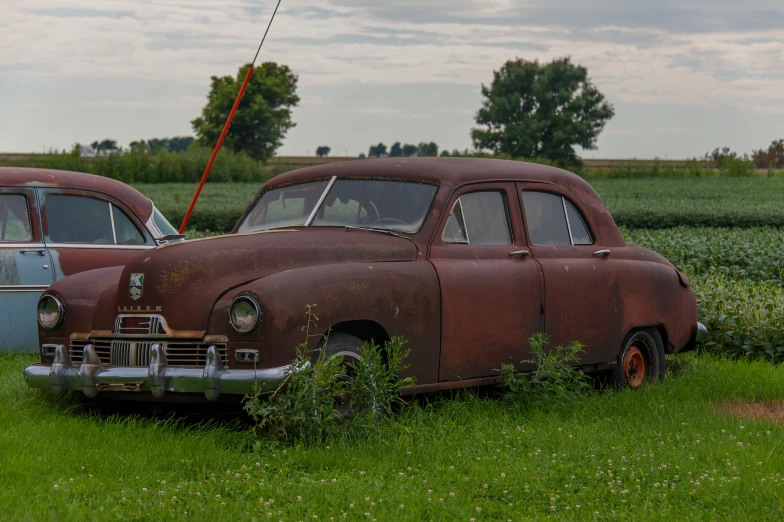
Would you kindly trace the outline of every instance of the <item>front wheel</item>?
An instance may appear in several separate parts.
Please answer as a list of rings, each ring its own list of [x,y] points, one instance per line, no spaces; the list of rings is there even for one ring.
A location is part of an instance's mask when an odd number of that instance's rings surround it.
[[[620,389],[630,388],[635,389],[639,388],[646,384],[654,383],[664,376],[665,366],[664,349],[661,337],[655,330],[639,330],[629,334],[624,341],[618,357],[616,366],[613,372],[613,380],[616,387]]]
[[[347,374],[342,377],[347,381],[353,378],[353,370],[352,366],[362,360],[362,349],[364,344],[362,340],[352,335],[343,333],[333,333],[322,341],[317,352],[316,356],[320,356],[320,351],[324,350],[324,356],[328,359],[337,358],[341,358],[346,365]],[[344,417],[348,417],[351,413],[351,404],[350,398],[345,392],[335,403],[335,409]]]

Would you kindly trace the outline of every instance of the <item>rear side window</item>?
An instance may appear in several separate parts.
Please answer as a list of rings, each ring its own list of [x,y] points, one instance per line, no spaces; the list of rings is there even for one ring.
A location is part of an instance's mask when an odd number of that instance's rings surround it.
[[[57,194],[48,194],[45,201],[45,216],[47,227],[46,241],[52,243],[63,243],[139,245],[146,243],[144,237],[126,214],[109,202],[89,197]]]
[[[593,244],[593,240],[580,213],[571,203],[561,196],[545,192],[525,191],[522,194],[525,213],[530,239],[533,245],[561,245],[565,246]]]
[[[32,240],[30,219],[27,198],[22,195],[7,194],[5,195],[0,195],[0,242],[16,242],[20,241],[24,242]]]
[[[508,245],[512,244],[507,208],[504,195],[498,191],[485,191],[465,194],[460,197],[453,207],[442,235],[442,242],[447,243],[482,245]]]
[[[593,240],[581,215],[573,205],[568,201],[564,200],[566,208],[566,213],[569,227],[574,245],[589,245],[593,244]]]

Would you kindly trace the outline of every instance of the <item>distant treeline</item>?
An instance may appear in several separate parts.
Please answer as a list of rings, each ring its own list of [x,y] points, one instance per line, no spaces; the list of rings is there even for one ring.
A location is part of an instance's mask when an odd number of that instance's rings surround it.
[[[0,165],[46,168],[92,173],[116,179],[128,183],[199,182],[210,157],[211,150],[192,144],[184,151],[170,152],[170,140],[150,140],[143,146],[138,142],[129,150],[106,151],[94,157],[82,157],[78,145],[68,152],[31,155],[0,155]],[[784,155],[777,147],[784,142],[776,141],[766,150],[755,151],[755,156],[740,156],[726,148],[717,149],[701,158],[683,161],[649,160],[591,160],[581,165],[563,165],[541,158],[519,160],[565,168],[589,179],[609,179],[659,177],[739,177],[757,175],[777,175],[777,170],[784,167]],[[255,160],[244,154],[224,149],[219,154],[210,176],[209,182],[248,182],[263,183],[278,174],[309,165],[347,159],[321,157],[275,158],[265,162]],[[451,152],[442,151],[440,156],[516,159],[508,156],[455,150]],[[385,155],[392,158],[391,152],[398,153],[398,148],[393,146]],[[405,153],[405,147],[401,145],[399,150]],[[418,145],[416,156],[421,156]]]

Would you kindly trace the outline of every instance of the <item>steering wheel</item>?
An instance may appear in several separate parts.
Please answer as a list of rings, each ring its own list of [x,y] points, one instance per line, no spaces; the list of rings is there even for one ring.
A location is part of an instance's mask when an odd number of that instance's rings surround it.
[[[367,214],[364,220],[363,218],[363,222],[364,221],[369,217],[370,217],[370,212],[368,211],[372,211],[375,215],[376,219],[377,222],[380,218],[381,220],[380,215],[378,211],[375,206],[371,203],[373,202],[367,202],[371,204],[368,205],[362,204],[361,208],[365,209],[365,210]]]
[[[370,224],[372,225],[384,223],[384,222],[389,223],[393,223],[397,224],[408,225],[407,223],[399,219],[386,217],[387,218],[382,218],[378,219],[372,223]]]

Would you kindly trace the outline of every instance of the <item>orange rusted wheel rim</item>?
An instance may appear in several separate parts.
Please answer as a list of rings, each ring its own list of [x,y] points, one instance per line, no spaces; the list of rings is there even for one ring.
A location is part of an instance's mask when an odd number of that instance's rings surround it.
[[[625,353],[623,361],[623,372],[624,380],[630,388],[639,388],[643,383],[645,379],[645,361],[642,352],[635,346],[630,346]]]

